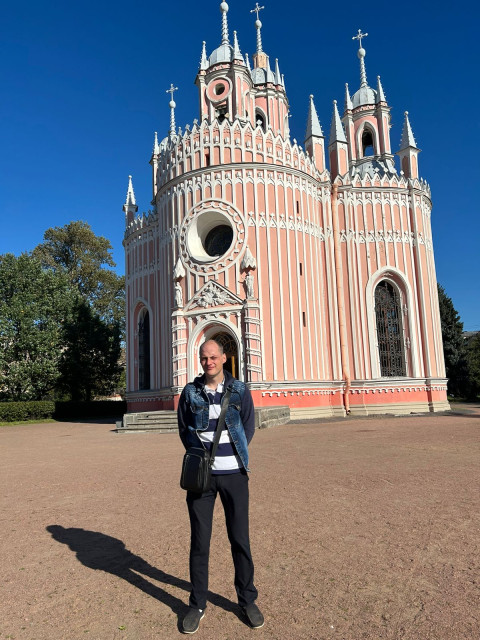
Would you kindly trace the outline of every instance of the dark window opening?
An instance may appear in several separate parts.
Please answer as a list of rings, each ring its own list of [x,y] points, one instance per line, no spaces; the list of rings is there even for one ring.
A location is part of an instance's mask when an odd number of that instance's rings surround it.
[[[139,390],[145,390],[150,389],[150,329],[149,314],[147,310],[139,320],[138,331],[138,338],[139,354],[138,361],[139,383]]]
[[[230,372],[234,377],[238,377],[238,352],[237,345],[234,339],[231,335],[222,332],[214,335],[212,339],[218,342],[222,345],[225,354],[227,358],[226,363],[224,363],[224,369]]]
[[[209,231],[205,238],[204,245],[205,250],[208,255],[213,257],[225,254],[230,247],[233,239],[233,229],[227,225],[219,225]]]
[[[306,313],[304,312],[302,312],[303,320],[303,326],[306,327]]]
[[[205,151],[205,166],[210,166],[210,154],[208,150],[206,153]]]
[[[401,317],[401,307],[398,291],[387,281],[380,282],[375,291],[375,307],[377,335],[381,373],[381,377],[387,377],[406,376],[406,369],[403,345],[403,335]]]
[[[216,85],[214,90],[216,95],[220,95],[224,92],[225,88],[223,84],[220,83]]]
[[[258,126],[265,132],[266,128],[265,127],[265,119],[262,113],[258,111],[256,111],[255,116],[255,125]]]
[[[226,119],[227,115],[227,106],[225,105],[221,105],[223,106],[219,106],[216,110],[216,116],[218,120],[219,123],[221,123]]]
[[[299,271],[301,277],[303,274],[303,266],[301,262],[299,264]]]
[[[369,129],[365,129],[362,135],[362,143],[363,157],[372,156],[374,155],[374,147],[372,134]]]
[[[296,204],[296,211],[298,215],[299,213],[299,202],[297,199]]]

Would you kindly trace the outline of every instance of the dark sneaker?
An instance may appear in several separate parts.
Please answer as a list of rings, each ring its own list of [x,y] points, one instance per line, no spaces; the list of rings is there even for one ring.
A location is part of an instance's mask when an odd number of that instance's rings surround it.
[[[183,620],[182,625],[182,629],[183,633],[188,634],[193,634],[198,630],[200,622],[203,618],[206,611],[197,609],[190,607],[186,615]]]
[[[263,627],[264,623],[264,617],[258,607],[254,602],[246,606],[248,607],[243,608],[244,613],[246,616],[251,627],[251,628],[255,629]]]

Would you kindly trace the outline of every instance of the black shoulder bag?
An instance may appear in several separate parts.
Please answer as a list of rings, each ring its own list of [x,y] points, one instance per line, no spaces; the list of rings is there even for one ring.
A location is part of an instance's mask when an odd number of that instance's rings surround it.
[[[180,483],[182,489],[196,493],[202,493],[210,488],[211,474],[220,437],[222,431],[225,423],[225,417],[229,402],[231,393],[231,389],[227,388],[226,392],[222,401],[222,406],[212,446],[211,453],[206,450],[202,442],[202,447],[192,447],[188,448],[184,455]]]

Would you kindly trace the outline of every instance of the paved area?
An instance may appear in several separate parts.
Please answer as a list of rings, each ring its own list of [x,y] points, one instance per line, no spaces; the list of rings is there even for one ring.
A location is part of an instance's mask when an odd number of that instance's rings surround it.
[[[251,505],[252,548],[256,565],[256,581],[267,624],[260,630],[250,630],[237,610],[233,585],[233,574],[221,509],[216,509],[209,607],[196,637],[211,640],[257,638],[285,640],[474,640],[480,637],[479,550],[480,538],[480,406],[470,407],[465,414],[341,420],[283,426],[257,432],[252,444]],[[1,472],[1,560],[0,639],[45,640],[57,639],[140,640],[181,638],[178,625],[188,597],[188,525],[184,493],[178,486],[182,449],[176,434],[113,434],[113,424],[60,423],[0,428]]]

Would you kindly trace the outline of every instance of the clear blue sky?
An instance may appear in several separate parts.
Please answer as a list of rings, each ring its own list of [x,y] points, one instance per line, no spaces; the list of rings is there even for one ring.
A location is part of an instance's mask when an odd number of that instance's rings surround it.
[[[175,94],[177,126],[189,125],[198,115],[197,88],[193,85],[204,39],[209,53],[221,43],[221,19],[218,0],[170,2],[145,0],[140,3],[107,0],[59,2],[29,1],[3,4],[0,30],[1,126],[0,191],[1,222],[0,253],[29,251],[41,242],[45,229],[80,219],[87,221],[96,233],[111,239],[119,273],[123,273],[123,211],[128,175],[132,173],[139,211],[149,209],[152,195],[150,158],[155,130],[163,138],[169,129],[168,88],[172,81],[180,90]],[[278,57],[292,111],[291,134],[303,144],[309,94],[313,93],[324,132],[329,133],[333,98],[343,105],[345,81],[353,93],[359,86],[358,44],[351,40],[359,28],[370,35],[365,39],[367,79],[373,87],[379,74],[392,112],[392,146],[398,150],[404,110],[408,110],[417,145],[423,150],[419,158],[420,174],[431,184],[433,199],[432,223],[438,280],[452,299],[467,330],[480,329],[479,248],[480,228],[478,189],[480,174],[480,97],[478,63],[478,21],[480,14],[477,3],[428,2],[378,3],[346,0],[342,3],[264,1],[266,9],[261,13],[263,46],[273,62]],[[242,52],[255,52],[253,0],[230,0],[229,31],[237,30]]]

